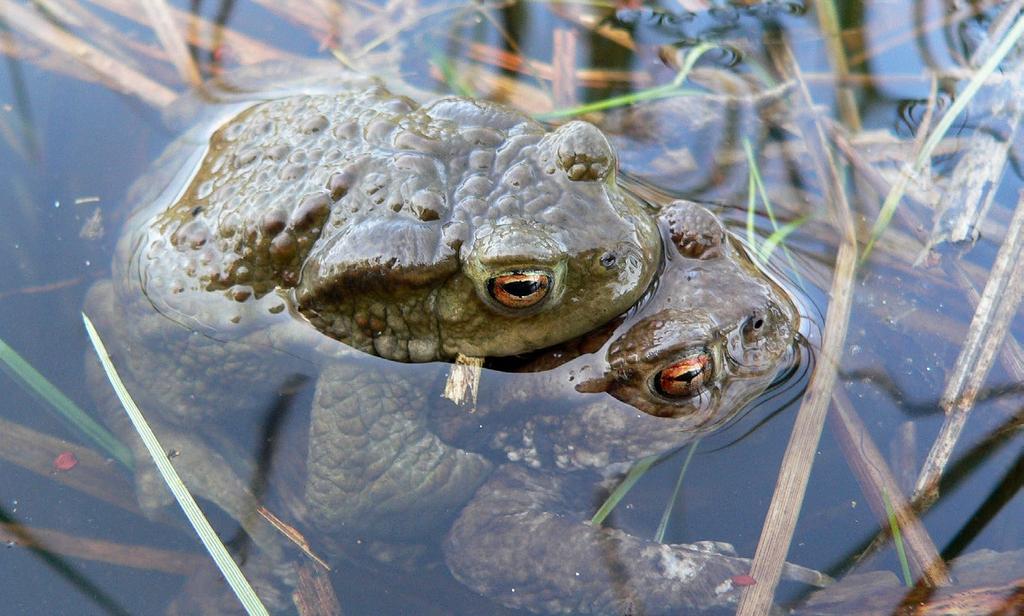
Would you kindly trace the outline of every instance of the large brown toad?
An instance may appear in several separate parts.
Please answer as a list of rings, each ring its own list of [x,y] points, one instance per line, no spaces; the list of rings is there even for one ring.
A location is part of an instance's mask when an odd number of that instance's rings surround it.
[[[422,408],[437,394],[415,372],[376,368],[370,356],[410,363],[523,353],[565,341],[606,323],[633,305],[650,286],[660,258],[661,241],[647,204],[616,184],[616,157],[601,132],[589,123],[571,122],[552,132],[519,113],[493,103],[447,97],[423,106],[387,91],[378,82],[344,74],[310,88],[300,80],[216,111],[217,120],[180,138],[137,188],[136,207],[117,245],[112,278],[92,287],[85,307],[112,349],[131,391],[150,418],[190,488],[239,518],[262,546],[278,554],[274,535],[250,515],[255,503],[243,478],[253,470],[246,457],[225,454],[227,420],[260,411],[297,374],[316,383],[309,429],[306,496],[312,524],[329,532],[408,535],[447,521],[492,469],[484,458],[444,444],[427,428]],[[142,503],[155,511],[168,496],[144,462],[137,476]],[[142,452],[137,440],[120,426],[119,431]]]

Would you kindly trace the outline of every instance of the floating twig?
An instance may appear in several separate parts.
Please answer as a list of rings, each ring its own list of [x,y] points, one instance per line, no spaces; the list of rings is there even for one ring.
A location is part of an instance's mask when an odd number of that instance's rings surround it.
[[[197,89],[202,86],[202,78],[194,59],[189,51],[165,0],[142,0],[141,2],[146,12],[150,26],[156,34],[170,61],[177,71],[182,80],[191,87]]]
[[[946,413],[946,419],[926,459],[916,484],[915,496],[929,504],[937,498],[939,480],[972,409],[979,390],[987,376],[1024,294],[1024,197],[1023,190],[1015,211],[974,315],[965,341],[939,404]]]
[[[89,539],[53,530],[25,526],[21,524],[0,523],[0,541],[13,545],[42,550],[55,554],[98,562],[109,563],[136,569],[180,575],[187,575],[193,572],[202,564],[203,558],[195,553],[155,548],[143,545],[128,545],[97,539]]]
[[[444,390],[443,396],[458,406],[466,407],[469,412],[475,412],[480,377],[483,364],[483,358],[466,356],[461,354],[456,355],[456,360],[451,366]]]

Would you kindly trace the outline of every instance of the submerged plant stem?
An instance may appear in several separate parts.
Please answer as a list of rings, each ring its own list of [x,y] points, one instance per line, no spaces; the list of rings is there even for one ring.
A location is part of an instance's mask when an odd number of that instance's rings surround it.
[[[626,476],[607,498],[591,519],[592,524],[596,526],[600,526],[612,511],[626,495],[635,484],[647,471],[651,466],[662,458],[661,454],[656,454],[642,459],[636,462],[630,469]]]
[[[673,491],[664,511],[655,534],[655,541],[659,543],[663,543],[664,537],[671,514],[675,504],[685,475],[700,442],[700,439],[696,439],[689,447],[688,452],[679,472]]]
[[[887,492],[883,487],[882,496],[888,518],[889,526],[897,552],[900,564],[905,586],[909,588],[913,586],[913,582],[898,520]]]

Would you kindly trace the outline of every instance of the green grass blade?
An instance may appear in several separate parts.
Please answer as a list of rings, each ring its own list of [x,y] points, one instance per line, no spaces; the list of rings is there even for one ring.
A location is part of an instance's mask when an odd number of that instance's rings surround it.
[[[617,486],[594,515],[590,521],[595,525],[600,526],[611,512],[625,496],[633,486],[647,471],[651,466],[662,458],[661,454],[656,454],[642,459],[635,463],[621,483]]]
[[[536,119],[543,121],[567,117],[572,117],[587,113],[628,105],[643,101],[696,94],[699,92],[682,88],[684,82],[695,64],[703,54],[710,50],[718,47],[718,45],[706,42],[695,46],[687,54],[684,59],[683,64],[671,83],[653,87],[622,95],[574,107],[554,110],[550,112],[534,115]]]
[[[756,165],[748,140],[744,139],[744,147],[748,160],[748,195],[746,225],[746,239],[749,246],[756,248],[757,244],[757,237],[755,231],[756,195],[757,190],[754,170]]]
[[[935,127],[922,147],[912,166],[905,166],[896,182],[889,191],[874,225],[868,242],[860,259],[861,264],[866,262],[875,243],[890,223],[896,208],[901,200],[911,177],[916,177],[930,159],[934,150],[944,137],[957,117],[967,106],[984,83],[1013,48],[1024,34],[1024,16],[1020,16],[994,51],[978,70]]]
[[[90,339],[107,375],[132,423],[142,439],[157,468],[212,558],[249,615],[268,616],[268,612],[206,519],[176,472],[153,432],[117,374],[103,343],[89,318],[82,312],[83,320]]]
[[[431,61],[440,71],[445,84],[453,92],[459,96],[470,97],[476,97],[477,93],[474,90],[458,72],[448,56],[438,53],[433,53]]]
[[[759,255],[763,261],[768,261],[776,248],[784,241],[786,237],[799,228],[809,220],[808,216],[804,215],[776,229],[762,244],[758,250]],[[795,264],[791,264],[795,272]]]
[[[797,283],[801,290],[805,288],[802,278],[792,256],[783,241],[794,231],[804,224],[810,217],[803,216],[780,227],[770,200],[749,140],[744,137],[743,146],[749,167],[748,182],[747,233],[747,242],[755,257],[763,263],[767,263],[775,248],[781,245],[785,254]],[[761,199],[774,232],[758,247],[754,225],[756,209],[755,190],[757,195]]]
[[[678,496],[685,475],[701,439],[697,439],[691,445],[684,461],[682,465],[672,494],[663,513],[655,534],[655,541],[659,543],[663,543],[665,534],[670,517]]]
[[[882,493],[882,497],[886,511],[891,532],[897,552],[900,563],[905,585],[907,587],[913,587],[913,581],[898,521],[887,491],[883,488]]]
[[[133,467],[129,449],[93,419],[32,366],[4,341],[0,338],[0,367],[25,389],[38,396],[75,428],[114,459],[129,468]]]

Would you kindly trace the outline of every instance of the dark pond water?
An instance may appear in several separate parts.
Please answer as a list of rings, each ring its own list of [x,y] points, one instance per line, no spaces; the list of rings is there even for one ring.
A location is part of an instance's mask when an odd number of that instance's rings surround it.
[[[726,427],[703,437],[689,465],[665,532],[664,543],[729,542],[741,557],[753,557],[793,422],[814,366],[836,364],[839,385],[907,492],[944,419],[939,401],[960,352],[975,307],[958,273],[982,290],[1021,190],[1021,140],[1013,115],[1014,53],[954,123],[933,160],[931,180],[915,187],[855,277],[853,308],[842,358],[819,355],[839,236],[798,126],[808,115],[797,87],[773,65],[783,41],[791,48],[817,110],[833,124],[831,143],[850,144],[839,159],[861,249],[900,165],[913,159],[921,122],[935,123],[964,90],[971,73],[965,60],[985,45],[1003,7],[983,3],[974,17],[937,1],[840,3],[839,18],[849,67],[838,69],[818,15],[794,3],[769,2],[750,8],[718,7],[689,14],[654,4],[590,5],[415,3],[172,3],[204,19],[188,28],[203,76],[232,75],[231,68],[265,59],[331,58],[330,49],[352,66],[423,91],[464,90],[538,114],[670,83],[696,43],[722,43],[701,57],[684,87],[687,94],[591,113],[617,150],[624,183],[659,206],[681,197],[706,203],[744,243],[763,246],[775,228],[760,200],[748,231],[749,168],[744,142],[754,153],[779,225],[797,223],[770,259],[773,275],[793,293],[801,320],[792,363],[782,362],[776,382],[750,404],[733,405]],[[131,6],[107,0],[48,18],[167,89],[146,95],[138,77],[128,78],[136,93],[121,92],[59,52],[24,3],[0,4],[0,187],[6,224],[0,227],[0,338],[86,412],[99,418],[82,361],[91,350],[79,317],[88,288],[109,275],[113,250],[126,215],[125,191],[187,124],[178,104],[161,113],[162,96],[187,90]],[[223,594],[218,581],[203,587],[205,554],[175,507],[151,521],[136,507],[130,474],[7,370],[0,405],[0,530],[7,547],[0,551],[4,613],[26,614],[162,613],[176,599]],[[324,538],[302,520],[301,475],[317,368],[284,370],[266,382],[270,396],[227,426],[234,443],[263,463],[267,505],[303,531],[317,552],[341,551],[330,577],[345,614],[516,613],[468,589],[450,574],[440,547],[445,530],[434,529],[385,548],[371,535]],[[982,549],[1006,552],[1022,549],[1020,381],[1000,354],[954,452],[940,500],[922,516],[927,530],[946,559]],[[513,392],[527,400],[545,400],[543,408],[518,405],[510,432],[528,430],[531,443],[511,455],[520,467],[533,450],[552,452],[569,428],[529,422],[532,413],[564,419],[591,403],[625,407],[604,393],[577,393],[567,379],[602,364],[606,347],[542,375],[519,374],[527,359],[491,361],[481,379],[480,416],[446,425],[440,395],[448,364],[392,365],[376,360],[358,360],[364,371],[417,381],[439,434],[486,449],[494,434],[478,435]],[[788,561],[841,577],[880,527],[829,422],[821,438]],[[980,137],[1009,146],[1005,171],[985,189],[994,199],[975,244],[940,242],[919,261],[937,215],[951,221],[960,208],[948,187],[966,148]],[[646,540],[653,538],[688,453],[689,435],[650,449],[669,454],[643,476],[604,523]],[[556,547],[522,564],[539,580],[576,551],[568,536],[541,537]],[[600,506],[610,485],[596,485],[594,476],[567,496],[587,518]],[[888,542],[856,570],[901,573],[897,550]],[[234,519],[205,502],[214,525],[231,544],[249,550]],[[98,452],[95,461],[79,450],[79,466],[59,471],[56,456],[72,446],[46,440],[47,435]],[[813,589],[784,581],[775,599],[793,605]],[[127,365],[154,350],[134,347],[114,354]],[[544,375],[560,383],[561,398],[544,397]],[[237,382],[226,376],[217,393],[230,395]],[[630,466],[625,462],[605,471],[614,480]],[[156,370],[145,390],[171,377]],[[1008,332],[1019,339],[1023,321],[1014,318]],[[495,464],[510,458],[492,448],[488,454]],[[1005,425],[1003,439],[984,440]],[[705,2],[682,2],[696,11]]]

